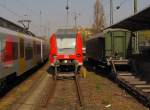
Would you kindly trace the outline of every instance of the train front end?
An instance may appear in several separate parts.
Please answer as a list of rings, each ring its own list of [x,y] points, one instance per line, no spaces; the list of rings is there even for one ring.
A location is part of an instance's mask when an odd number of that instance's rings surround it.
[[[56,70],[57,68],[57,73],[60,72],[64,72],[77,71],[83,63],[83,59],[82,46],[82,38],[80,33],[74,34],[76,33],[66,34],[61,34],[55,33],[57,34],[52,34],[52,36],[50,38],[50,56],[49,54],[50,64],[51,68],[53,68],[53,71],[54,69],[56,74]]]

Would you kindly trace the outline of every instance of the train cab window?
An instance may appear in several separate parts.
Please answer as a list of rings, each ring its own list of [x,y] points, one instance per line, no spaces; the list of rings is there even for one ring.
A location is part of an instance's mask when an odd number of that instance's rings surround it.
[[[74,53],[75,50],[76,38],[75,34],[67,34],[69,35],[63,34],[65,35],[61,34],[55,35],[57,36],[57,40],[56,38],[57,42],[58,52],[61,53]]]
[[[13,60],[16,60],[18,57],[18,43],[14,42],[13,45]]]
[[[22,39],[20,39],[20,57],[23,58],[24,56],[24,40]]]

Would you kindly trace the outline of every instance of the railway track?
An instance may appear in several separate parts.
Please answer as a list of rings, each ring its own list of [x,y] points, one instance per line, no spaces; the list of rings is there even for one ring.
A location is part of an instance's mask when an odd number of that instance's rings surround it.
[[[68,75],[68,73],[66,74],[61,75],[63,76],[58,76],[56,81],[55,79],[53,84],[52,86],[56,89],[51,89],[50,93],[48,94],[51,94],[47,97],[49,97],[47,103],[46,102],[45,107],[56,109],[56,108],[58,109],[59,107],[66,108],[70,107],[73,108],[75,107],[75,109],[79,109],[79,108],[84,106],[84,103],[82,93],[80,88],[79,77],[80,76],[73,74],[75,73],[71,73],[71,75]],[[71,105],[68,104],[72,103],[71,104]]]
[[[84,102],[83,97],[81,91],[79,82],[78,75],[75,75],[75,83],[76,85],[78,98],[80,106],[83,106],[84,104],[84,103],[83,100]]]
[[[68,77],[68,72],[65,77],[63,76],[59,76],[57,80],[53,80],[52,77],[47,74],[44,74],[32,85],[27,93],[15,102],[14,103],[10,108],[10,110],[37,110],[52,109],[56,109],[60,107],[63,108],[69,108],[67,107],[78,109],[84,105],[83,100],[83,99],[80,87],[79,79],[78,75],[74,75],[74,73],[71,73]]]
[[[116,79],[115,79],[117,83],[118,84],[124,88],[136,98],[146,106],[150,107],[150,84],[146,81],[140,78],[138,75],[127,70],[128,71],[120,71],[120,70],[118,71],[116,67],[117,63],[118,64],[117,60],[116,62],[112,62],[111,65],[112,63],[112,68],[115,75],[116,75]],[[127,65],[127,64],[126,60],[125,62],[121,62],[121,63],[119,61],[119,63],[124,65],[124,64]]]
[[[150,86],[146,81],[142,80],[134,74],[129,72],[124,72],[123,74],[121,71],[117,77],[117,83],[123,87],[129,92],[132,94],[140,101],[146,106],[150,107]]]
[[[48,106],[49,102],[54,94],[55,92],[55,91],[57,84],[57,80],[52,81],[51,79],[52,83],[50,85],[49,81],[47,82],[45,88],[42,90],[44,91],[41,95],[38,100],[39,100],[35,107],[37,107],[33,110],[38,110],[39,107],[46,108]]]
[[[51,85],[50,83],[51,79],[49,75],[47,73],[46,75],[46,70],[48,66],[49,65],[46,65],[43,67],[35,73],[35,77],[34,80],[29,79],[32,84],[33,85],[30,85],[27,91],[18,98],[12,103],[11,104],[7,109],[12,110],[39,110],[35,108],[39,107],[43,107],[44,103],[45,102],[41,103],[44,97],[48,90],[45,89],[50,89],[47,87]],[[21,84],[19,84],[23,86],[25,85]],[[19,88],[15,87],[17,88],[15,89],[21,89]],[[28,86],[27,84],[26,86]],[[13,94],[12,95],[13,97]]]

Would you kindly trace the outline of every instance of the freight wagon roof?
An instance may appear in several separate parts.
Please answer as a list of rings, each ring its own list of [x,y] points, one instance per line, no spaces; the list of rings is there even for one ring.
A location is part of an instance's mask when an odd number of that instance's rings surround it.
[[[87,41],[90,40],[98,38],[104,38],[104,37],[103,33],[99,33],[87,39]]]
[[[119,28],[126,29],[132,31],[147,30],[149,30],[150,28],[150,6],[146,8],[145,9],[138,13],[133,15],[133,16],[130,17],[125,19],[126,20],[123,20],[105,29],[112,28]]]

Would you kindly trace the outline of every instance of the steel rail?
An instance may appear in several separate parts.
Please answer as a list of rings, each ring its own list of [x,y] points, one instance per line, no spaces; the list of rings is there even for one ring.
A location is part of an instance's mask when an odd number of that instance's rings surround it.
[[[75,75],[75,83],[76,85],[78,98],[80,106],[83,106],[84,102],[83,104],[83,97],[81,92],[80,83],[79,85],[78,75]]]

